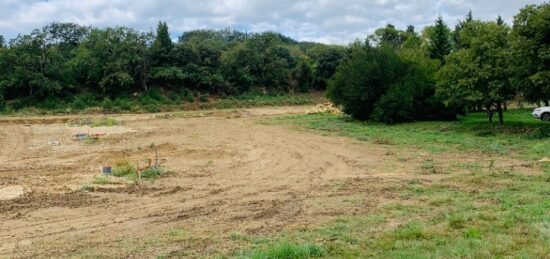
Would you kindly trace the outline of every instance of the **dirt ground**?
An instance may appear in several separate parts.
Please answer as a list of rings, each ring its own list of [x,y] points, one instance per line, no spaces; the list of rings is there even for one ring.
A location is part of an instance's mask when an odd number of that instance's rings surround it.
[[[243,233],[253,235],[273,234],[286,230],[311,228],[340,216],[367,212],[386,202],[398,199],[386,188],[405,185],[411,181],[437,181],[440,175],[418,174],[419,164],[427,157],[439,161],[481,161],[483,157],[475,154],[449,157],[393,146],[369,143],[342,137],[324,136],[283,126],[257,123],[263,118],[282,114],[305,113],[313,107],[282,107],[168,114],[120,115],[111,116],[123,122],[121,126],[92,128],[69,125],[77,116],[0,118],[0,249],[0,257],[47,257],[100,255],[146,257],[172,254],[186,250],[190,256],[216,252],[230,254],[239,248],[228,242],[230,233]],[[127,184],[122,180],[115,184],[105,185],[93,184],[95,177],[101,176],[101,166],[127,158],[143,167],[147,159],[155,156],[150,146],[153,142],[157,148],[162,165],[169,172],[154,182],[144,181],[136,185]],[[151,236],[160,238],[171,229],[182,229],[187,235],[186,241],[147,246]],[[80,132],[106,134],[96,144],[73,141],[71,136]],[[343,202],[351,197],[362,197],[361,202]],[[89,185],[88,191],[81,191],[83,185]],[[502,161],[499,163],[521,163],[514,161]],[[407,161],[401,161],[396,157],[405,157]]]

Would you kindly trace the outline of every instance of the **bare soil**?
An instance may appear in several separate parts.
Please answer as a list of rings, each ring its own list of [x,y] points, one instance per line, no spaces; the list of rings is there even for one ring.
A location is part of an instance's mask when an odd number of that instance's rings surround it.
[[[78,116],[0,118],[0,250],[0,257],[43,257],[82,256],[98,254],[116,257],[152,257],[162,254],[169,255],[185,249],[189,255],[220,253],[228,255],[240,248],[229,241],[229,234],[267,235],[286,230],[311,228],[340,216],[366,213],[387,202],[399,199],[392,190],[414,181],[433,182],[446,175],[419,173],[419,164],[429,157],[440,166],[456,161],[476,162],[487,159],[479,154],[449,155],[434,155],[418,150],[389,145],[369,143],[342,137],[324,136],[283,126],[261,124],[257,121],[267,116],[307,112],[314,107],[282,107],[169,114],[112,115],[124,124],[120,126],[97,128],[71,126],[68,121]],[[122,180],[108,185],[93,185],[95,177],[101,176],[101,166],[114,164],[117,160],[128,159],[144,167],[148,158],[153,158],[152,142],[157,147],[162,165],[169,172],[153,182],[145,181],[132,185]],[[161,237],[172,229],[183,229],[188,241],[147,245],[150,237]],[[73,141],[72,136],[78,132],[106,134],[96,143]],[[520,161],[498,160],[500,164],[518,164],[518,168],[528,173],[531,169],[522,166]],[[347,202],[356,196],[359,202]],[[51,141],[58,141],[60,145],[51,145]]]

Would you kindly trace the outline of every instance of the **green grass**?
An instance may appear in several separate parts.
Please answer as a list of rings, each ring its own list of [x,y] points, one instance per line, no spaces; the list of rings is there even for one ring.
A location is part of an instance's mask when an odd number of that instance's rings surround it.
[[[450,176],[440,183],[420,184],[401,184],[387,187],[397,197],[387,204],[357,215],[338,218],[329,223],[317,228],[284,233],[267,238],[268,242],[257,244],[250,242],[249,255],[253,255],[257,258],[293,258],[272,256],[282,251],[291,250],[280,246],[299,247],[303,244],[316,244],[324,257],[333,258],[479,258],[501,257],[520,258],[543,258],[550,253],[550,192],[548,179],[542,176],[528,176],[517,174],[483,174],[483,180],[474,185],[470,183],[471,178],[478,177],[476,172],[468,175]],[[474,187],[480,190],[480,193],[468,191]],[[308,251],[302,247],[299,251]]]
[[[269,119],[261,122],[267,124],[289,124],[317,131],[326,134],[348,136],[361,140],[370,141],[377,144],[392,145],[400,145],[424,149],[433,153],[474,151],[498,155],[514,156],[530,160],[550,157],[550,123],[537,120],[531,117],[530,110],[511,110],[505,113],[505,126],[501,128],[489,126],[485,113],[473,113],[450,122],[418,122],[393,125],[387,125],[378,123],[357,121],[343,115],[321,114],[282,116]]]
[[[166,172],[165,169],[161,168],[162,167],[158,167],[156,168],[148,168],[142,171],[141,173],[141,177],[144,179],[151,179],[153,180],[161,176]]]
[[[540,169],[540,174],[525,174],[515,171],[513,167],[500,166],[493,161],[486,162],[458,162],[443,164],[431,159],[426,159],[418,163],[417,175],[437,173],[442,175],[429,181],[387,182],[376,185],[385,191],[385,197],[392,197],[389,201],[358,214],[340,217],[317,228],[287,232],[263,238],[269,243],[258,245],[251,241],[248,248],[259,255],[258,248],[266,254],[280,243],[301,244],[316,244],[324,251],[323,256],[331,258],[546,258],[550,253],[550,169],[550,163],[528,163],[536,170]],[[416,148],[432,153],[470,153],[474,156],[479,153],[487,153],[494,157],[511,157],[527,160],[538,160],[550,155],[550,124],[530,118],[530,110],[512,110],[505,113],[506,125],[502,128],[490,127],[483,113],[475,113],[451,122],[421,122],[392,125],[356,121],[342,115],[320,114],[283,116],[264,120],[260,123],[290,125],[311,130],[324,135],[346,136],[377,144]],[[405,157],[398,161],[407,162]]]
[[[100,177],[95,177],[93,183],[93,184],[100,185],[106,185],[113,184],[113,183],[108,177],[102,176]]]
[[[91,125],[93,127],[100,127],[104,126],[107,127],[116,126],[121,124],[121,122],[116,119],[108,117],[104,117],[106,118],[99,119],[92,122]]]
[[[293,259],[310,258],[323,257],[325,254],[325,249],[318,245],[310,243],[306,244],[297,244],[286,241],[281,241],[269,244],[265,246],[258,247],[249,251],[243,252],[237,257],[243,258],[258,259],[264,259],[268,258],[277,259]]]
[[[134,181],[138,180],[138,175],[136,167],[133,163],[127,160],[123,160],[116,163],[116,165],[112,169],[112,176],[119,177],[124,177],[130,181]],[[147,168],[141,171],[140,174],[142,179],[154,180],[163,175],[166,171],[164,168],[160,167],[155,168],[151,167],[152,168]]]

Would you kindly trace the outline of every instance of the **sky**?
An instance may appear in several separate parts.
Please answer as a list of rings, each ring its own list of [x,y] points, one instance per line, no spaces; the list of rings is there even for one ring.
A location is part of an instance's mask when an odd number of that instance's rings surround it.
[[[220,29],[229,28],[251,32],[276,31],[300,41],[310,41],[345,45],[357,39],[364,39],[376,29],[384,26],[389,23],[403,29],[410,24],[414,25],[418,30],[432,23],[440,14],[451,27],[471,9],[476,19],[493,20],[500,14],[510,25],[514,15],[518,13],[519,9],[528,4],[541,4],[544,0],[155,0],[51,0],[47,1],[29,0],[0,0],[0,34],[9,39],[21,34],[28,34],[35,28],[39,28],[53,21],[70,22],[97,27],[116,26],[127,26],[143,31],[153,30],[159,21],[167,21],[172,36],[175,40],[182,32],[197,29]]]

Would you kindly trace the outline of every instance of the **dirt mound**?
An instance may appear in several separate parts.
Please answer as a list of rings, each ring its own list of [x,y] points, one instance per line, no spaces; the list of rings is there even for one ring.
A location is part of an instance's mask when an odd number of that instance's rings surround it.
[[[308,114],[323,113],[337,114],[341,114],[342,112],[339,107],[335,106],[334,104],[330,102],[326,102],[326,103],[319,104],[317,105],[313,108],[307,111]]]

